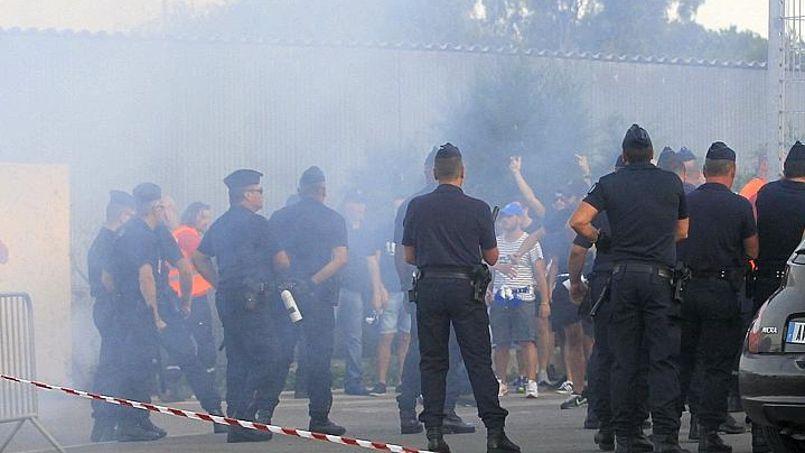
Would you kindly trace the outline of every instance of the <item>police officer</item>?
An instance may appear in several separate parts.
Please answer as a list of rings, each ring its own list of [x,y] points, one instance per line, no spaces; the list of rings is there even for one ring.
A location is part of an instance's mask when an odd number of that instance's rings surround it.
[[[216,307],[223,325],[227,360],[227,414],[232,417],[255,421],[259,406],[256,395],[270,393],[271,377],[278,355],[277,342],[271,320],[278,304],[272,290],[274,277],[273,260],[278,251],[277,242],[271,233],[267,219],[256,213],[263,208],[263,190],[260,184],[262,174],[254,170],[242,169],[229,174],[224,180],[229,192],[230,208],[211,225],[193,256],[193,263],[197,271],[216,288]],[[228,443],[265,441],[271,439],[271,434],[233,427],[228,431]],[[267,418],[260,422],[271,422]]]
[[[339,287],[337,275],[348,261],[346,221],[342,216],[325,205],[326,193],[325,174],[317,167],[313,166],[304,171],[299,180],[300,201],[275,212],[270,219],[271,227],[279,241],[279,257],[277,262],[282,270],[284,280],[289,281],[303,319],[300,326],[292,325],[286,313],[279,312],[276,317],[281,335],[282,349],[281,358],[283,362],[277,368],[275,382],[284,384],[293,356],[293,350],[301,334],[307,343],[304,352],[306,356],[305,367],[309,397],[310,431],[333,435],[343,435],[346,430],[329,419],[332,402],[331,384],[332,380],[331,367],[334,339],[334,308],[338,300]],[[279,402],[279,395],[283,386],[276,385],[266,401],[266,412],[270,416]]]
[[[443,438],[445,379],[449,366],[449,340],[451,323],[454,328],[461,352],[465,359],[479,414],[487,427],[487,452],[519,452],[520,448],[506,437],[504,427],[507,411],[500,406],[497,395],[498,384],[491,366],[491,348],[488,317],[483,299],[489,280],[488,269],[482,265],[482,259],[493,266],[497,262],[498,254],[493,220],[489,206],[482,201],[466,196],[461,189],[464,179],[464,167],[459,149],[448,143],[440,147],[435,157],[434,176],[439,185],[434,191],[411,200],[405,216],[402,242],[406,261],[417,266],[420,273],[416,287],[417,315],[424,410],[420,417],[427,430],[428,450],[438,452],[451,451]]]
[[[687,196],[690,225],[689,237],[681,243],[679,259],[691,270],[691,280],[686,284],[682,309],[683,324],[682,347],[682,388],[684,394],[694,373],[700,377],[694,411],[698,418],[700,438],[698,452],[731,452],[732,448],[719,437],[718,430],[727,413],[727,400],[734,360],[739,350],[742,337],[741,294],[745,288],[747,260],[757,258],[758,238],[752,206],[747,200],[731,191],[736,173],[735,152],[722,142],[714,142],[707,152],[703,170],[706,182]]]
[[[158,282],[162,279],[161,272],[167,273],[165,266],[166,254],[173,257],[181,255],[174,243],[175,250],[169,250],[161,240],[158,232],[164,207],[161,201],[162,196],[160,187],[151,183],[142,183],[133,190],[137,216],[126,224],[114,245],[109,271],[117,294],[115,306],[116,327],[122,334],[120,348],[116,355],[116,368],[118,387],[116,394],[124,398],[150,403],[149,381],[154,375],[159,352],[159,332],[164,331],[167,326],[160,313],[158,305]],[[123,408],[120,415],[118,433],[118,440],[122,442],[155,440],[165,436],[165,431],[151,423],[148,411],[129,408]],[[176,265],[184,276],[185,285],[189,291],[193,278],[187,271],[187,263],[176,260],[172,264]]]
[[[423,427],[417,418],[416,411],[417,400],[421,394],[421,376],[419,366],[420,360],[418,331],[416,319],[416,305],[408,302],[407,307],[411,317],[411,341],[404,362],[400,378],[399,393],[397,397],[401,428],[401,434],[414,434],[422,432]],[[464,389],[469,387],[467,374],[456,339],[455,331],[451,328],[449,347],[450,364],[446,379],[445,414],[442,427],[445,434],[462,434],[475,432],[475,426],[464,422],[455,410],[457,400]],[[419,192],[406,200],[397,211],[394,223],[394,241],[400,251],[404,250],[402,244],[405,214],[411,199],[433,191],[436,187],[434,179],[434,160],[438,148],[434,147],[428,155],[424,163],[424,177],[426,184]],[[400,290],[407,295],[412,283],[412,275],[416,268],[405,262],[403,253],[395,253],[395,265],[400,282]]]
[[[103,278],[104,269],[108,269],[115,241],[118,237],[118,231],[134,214],[135,205],[133,196],[125,192],[113,190],[106,208],[106,219],[92,243],[87,256],[88,275],[91,295],[94,299],[93,310],[93,321],[100,335],[100,351],[94,379],[93,392],[109,395],[115,391],[114,372],[114,356],[119,347],[120,332],[114,324],[113,288],[107,274],[107,279]],[[92,442],[106,442],[114,440],[117,421],[117,406],[92,400],[94,424],[90,437]]]
[[[652,164],[653,148],[648,133],[636,124],[627,131],[622,146],[624,160],[629,163],[624,169],[601,178],[580,205],[569,222],[576,232],[595,244],[599,250],[610,251],[613,260],[612,279],[610,286],[611,310],[609,344],[612,349],[614,362],[612,373],[613,419],[618,451],[627,452],[636,451],[634,441],[640,432],[640,425],[635,418],[637,400],[632,398],[633,386],[640,373],[643,347],[648,348],[649,372],[649,403],[653,420],[655,452],[685,452],[678,444],[679,414],[677,404],[680,391],[677,370],[673,359],[679,352],[680,332],[674,318],[678,316],[679,307],[674,303],[671,282],[676,261],[675,241],[687,235],[688,225],[686,202],[681,180],[674,174],[659,169]],[[591,224],[599,211],[607,211],[612,236],[603,235]]]

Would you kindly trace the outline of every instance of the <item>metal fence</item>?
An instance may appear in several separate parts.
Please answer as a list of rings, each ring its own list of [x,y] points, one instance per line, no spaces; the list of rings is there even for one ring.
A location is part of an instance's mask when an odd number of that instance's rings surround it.
[[[797,140],[802,139],[801,134],[805,133],[805,0],[769,0],[770,17],[769,30],[769,83],[770,111],[773,136],[770,142],[774,144],[779,158],[783,158],[788,148]]]
[[[36,379],[36,372],[34,346],[34,333],[32,303],[28,294],[20,293],[0,294],[0,373],[26,379]],[[14,423],[11,434],[0,445],[0,452],[4,451],[27,420],[34,425],[49,442],[60,452],[65,451],[44,427],[38,419],[38,403],[36,390],[32,387],[0,379],[0,424]]]

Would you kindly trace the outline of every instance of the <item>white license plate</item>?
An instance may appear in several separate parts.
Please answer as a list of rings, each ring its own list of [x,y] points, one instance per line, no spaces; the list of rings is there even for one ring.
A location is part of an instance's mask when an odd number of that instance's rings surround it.
[[[805,344],[805,322],[790,322],[788,328],[786,336],[786,342],[789,343],[801,344]]]

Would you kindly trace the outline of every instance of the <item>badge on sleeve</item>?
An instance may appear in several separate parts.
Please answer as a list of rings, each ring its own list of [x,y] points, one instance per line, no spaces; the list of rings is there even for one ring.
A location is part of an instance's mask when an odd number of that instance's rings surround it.
[[[598,184],[597,182],[593,184],[588,191],[587,194],[588,195],[592,194],[593,191],[597,188]]]

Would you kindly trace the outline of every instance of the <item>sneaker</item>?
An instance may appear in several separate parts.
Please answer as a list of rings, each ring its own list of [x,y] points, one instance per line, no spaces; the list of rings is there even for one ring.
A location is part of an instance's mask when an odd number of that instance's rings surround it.
[[[519,376],[512,382],[511,386],[515,388],[516,389],[516,393],[522,394],[526,392],[526,385],[528,380],[527,378],[523,376]]]
[[[538,386],[537,382],[532,380],[526,380],[525,389],[525,397],[532,399],[539,397]]]
[[[499,379],[498,378],[499,387],[498,398],[503,397],[507,395],[508,393],[508,388],[507,384],[503,381]]]
[[[556,388],[557,393],[571,395],[575,394],[574,393],[574,389],[573,384],[570,380],[565,380],[563,383]]]
[[[587,404],[588,402],[587,398],[583,395],[573,394],[568,399],[561,403],[560,408],[563,409],[569,409],[579,407]]]
[[[387,385],[384,383],[378,383],[369,391],[369,395],[377,397],[378,396],[384,396],[387,392]]]

